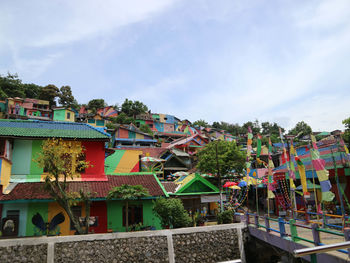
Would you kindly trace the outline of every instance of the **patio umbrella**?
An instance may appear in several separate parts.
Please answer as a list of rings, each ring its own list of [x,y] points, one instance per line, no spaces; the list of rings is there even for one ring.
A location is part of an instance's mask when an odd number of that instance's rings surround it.
[[[238,184],[234,182],[227,182],[222,186],[225,187],[230,187],[233,186]]]
[[[315,187],[315,189],[319,189],[322,187],[319,185],[315,184],[315,185],[309,180],[307,180],[307,189],[309,190],[313,190]],[[296,187],[296,190],[302,190],[302,185],[298,185],[300,186]]]
[[[240,189],[242,188],[236,185],[233,185],[228,188],[233,189]]]
[[[142,157],[141,160],[143,162],[165,162],[165,160],[163,159],[151,157]]]
[[[237,185],[240,187],[242,187],[247,186],[247,182],[243,181],[242,181]]]
[[[190,174],[187,172],[179,171],[181,172],[177,172],[171,175],[178,177],[182,176],[186,176]]]

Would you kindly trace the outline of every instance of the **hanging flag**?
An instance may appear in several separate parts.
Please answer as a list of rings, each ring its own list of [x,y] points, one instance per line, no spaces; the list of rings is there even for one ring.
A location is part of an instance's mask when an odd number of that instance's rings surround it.
[[[259,158],[261,153],[261,140],[262,138],[260,134],[258,134],[257,137],[257,150],[256,157]]]
[[[279,128],[280,138],[282,143],[283,149],[283,156],[286,161],[286,165],[290,182],[290,187],[291,189],[295,189],[295,185],[293,180],[295,180],[295,175],[294,173],[290,168],[289,162],[286,160],[289,160],[285,146],[283,138],[283,136],[281,128]]]
[[[252,142],[253,136],[252,132],[251,127],[248,127],[247,140],[247,148],[246,167],[247,177],[247,181],[249,181],[249,174],[251,170],[251,165],[250,160],[252,148]]]
[[[274,198],[275,196],[273,192],[271,191],[275,190],[273,188],[272,169],[274,168],[274,164],[273,163],[271,153],[272,155],[272,145],[271,140],[269,137],[268,154],[268,199]]]
[[[305,167],[303,163],[300,158],[296,155],[295,158],[297,164],[300,177],[302,187],[303,191],[304,198],[310,198],[310,193],[308,192],[307,185],[305,169]]]
[[[325,169],[325,160],[321,159],[320,156],[316,142],[316,140],[315,136],[311,135],[312,145],[312,149],[310,149],[312,164],[315,170],[320,183],[322,194],[322,201],[331,201],[333,200],[335,195],[330,191],[331,187],[331,184],[329,180],[329,174],[328,170]]]

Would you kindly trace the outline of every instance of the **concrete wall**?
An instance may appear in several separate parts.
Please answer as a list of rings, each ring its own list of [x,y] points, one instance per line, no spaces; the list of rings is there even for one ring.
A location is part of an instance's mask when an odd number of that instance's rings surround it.
[[[125,233],[102,234],[75,236],[14,239],[0,240],[0,262],[4,263],[9,262],[122,262],[167,262],[171,263],[178,262],[213,262],[226,261],[240,258],[245,262],[243,236],[245,232],[243,224],[230,224],[224,225],[189,228],[166,230]]]

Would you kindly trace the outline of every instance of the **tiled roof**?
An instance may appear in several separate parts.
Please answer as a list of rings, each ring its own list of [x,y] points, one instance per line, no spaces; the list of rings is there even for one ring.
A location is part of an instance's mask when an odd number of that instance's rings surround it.
[[[85,123],[64,122],[42,121],[15,120],[9,120],[0,120],[0,136],[28,137],[49,138],[57,137],[58,138],[86,139],[109,139],[110,135],[91,126]]]
[[[95,198],[105,198],[113,187],[120,186],[124,184],[135,185],[141,185],[148,189],[150,196],[163,196],[165,195],[159,183],[155,178],[153,174],[144,174],[140,175],[125,175],[121,176],[117,175],[107,175],[109,181],[91,182],[68,182],[68,192],[79,192],[80,189],[84,189],[86,192],[97,193]],[[18,183],[15,187],[9,194],[2,194],[2,191],[0,191],[0,201],[21,200],[29,200],[46,199],[44,200],[52,199],[48,193],[43,189],[44,183]]]
[[[178,188],[178,185],[176,183],[172,182],[161,182],[161,183],[166,191],[169,193],[174,193],[176,192],[176,188]]]

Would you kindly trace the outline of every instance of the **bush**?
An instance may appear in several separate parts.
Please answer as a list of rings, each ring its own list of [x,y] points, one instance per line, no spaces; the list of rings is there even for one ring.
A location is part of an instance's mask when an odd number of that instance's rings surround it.
[[[167,227],[178,228],[191,226],[192,221],[187,212],[184,208],[181,200],[173,198],[168,199],[160,198],[153,202],[153,212],[160,218],[162,227],[164,228]]]
[[[232,210],[226,210],[222,212],[217,215],[218,224],[226,224],[233,223],[234,215],[234,211]]]

